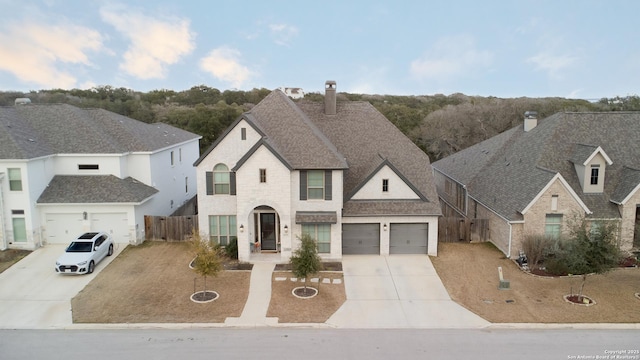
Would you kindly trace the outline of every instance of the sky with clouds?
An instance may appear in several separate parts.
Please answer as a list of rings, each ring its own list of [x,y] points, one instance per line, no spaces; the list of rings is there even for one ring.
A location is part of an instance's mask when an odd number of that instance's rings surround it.
[[[158,89],[185,90],[197,85],[226,89],[301,87],[307,92],[323,91],[325,80],[337,80],[338,91],[374,94],[419,95],[463,93],[469,95],[508,97],[541,97],[552,96],[589,99],[640,94],[640,27],[636,26],[640,1],[543,0],[495,1],[417,1],[335,0],[300,2],[271,0],[234,2],[213,0],[201,1],[0,0],[0,91],[25,91],[56,88],[71,89],[108,85],[142,91]]]

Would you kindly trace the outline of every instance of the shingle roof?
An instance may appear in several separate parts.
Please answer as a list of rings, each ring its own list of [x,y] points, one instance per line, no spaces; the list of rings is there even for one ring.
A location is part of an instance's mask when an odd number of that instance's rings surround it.
[[[292,100],[279,90],[275,90],[248,112],[247,121],[254,121],[256,125],[266,136],[265,140],[295,169],[343,169],[347,167],[344,157],[326,137],[295,104]]]
[[[141,203],[159,191],[130,177],[121,179],[113,175],[84,175],[80,176],[68,175],[56,175],[45,189],[37,201],[40,204],[51,204],[64,203],[68,204],[85,203]]]
[[[0,107],[0,159],[28,159],[47,155],[77,153],[106,154],[132,152],[152,152],[173,145],[200,138],[200,136],[162,123],[149,124],[101,109],[83,109],[65,104],[31,104],[11,107]]]
[[[640,147],[634,145],[640,140],[640,112],[613,112],[609,113],[559,113],[540,121],[536,128],[524,133],[522,125],[434,163],[434,168],[466,185],[470,195],[510,220],[521,220],[520,213],[558,172],[563,177],[593,213],[592,218],[615,218],[620,216],[617,207],[610,200],[622,178],[623,167],[640,168]],[[606,168],[604,192],[600,194],[584,194],[574,167],[574,162],[584,161],[599,145],[614,163]],[[484,149],[492,149],[493,155],[482,156],[478,154]],[[627,190],[630,185],[624,185]]]
[[[374,212],[379,214],[434,215],[441,214],[429,159],[419,148],[368,102],[337,102],[337,115],[324,115],[324,103],[305,101],[294,102],[280,91],[275,90],[248,112],[242,115],[231,127],[243,119],[263,135],[263,139],[286,163],[291,169],[345,169],[344,174],[343,195],[345,200],[343,216],[360,216]],[[409,185],[417,191],[423,200],[415,200],[387,202],[377,202],[367,205],[362,202],[349,201],[348,196],[372,175],[384,163],[390,164]],[[222,136],[196,161],[195,166],[204,159],[225,135]]]
[[[324,103],[301,101],[298,106],[330,140],[346,158],[349,166],[344,175],[344,187],[345,204],[343,212],[345,216],[366,215],[375,208],[382,214],[407,214],[440,215],[441,213],[433,179],[433,175],[428,156],[421,150],[381,113],[368,102],[352,101],[338,102],[336,107],[337,115],[333,116],[324,114]],[[370,177],[371,173],[386,161],[391,164],[410,182],[410,186],[415,187],[426,201],[397,201],[393,202],[379,201],[373,206],[348,199],[348,195]]]

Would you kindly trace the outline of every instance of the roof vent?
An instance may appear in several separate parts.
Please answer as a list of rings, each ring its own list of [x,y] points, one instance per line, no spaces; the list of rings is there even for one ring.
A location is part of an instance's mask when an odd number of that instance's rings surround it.
[[[16,98],[14,104],[15,105],[24,105],[32,103],[30,102],[32,101],[28,98]]]

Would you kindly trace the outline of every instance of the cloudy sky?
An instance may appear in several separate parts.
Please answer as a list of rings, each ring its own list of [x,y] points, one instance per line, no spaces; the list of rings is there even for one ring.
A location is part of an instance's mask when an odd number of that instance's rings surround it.
[[[194,1],[0,0],[0,91],[85,88],[106,85],[142,91],[161,89],[183,90],[202,84],[220,89],[249,90],[253,88],[302,87],[306,92],[323,91],[325,80],[336,80],[340,91],[358,93],[408,95],[463,93],[469,95],[508,97],[534,97],[553,96],[589,99],[640,94],[640,28],[637,24],[640,1],[542,0],[495,1],[354,0],[294,1],[263,0],[257,1]]]

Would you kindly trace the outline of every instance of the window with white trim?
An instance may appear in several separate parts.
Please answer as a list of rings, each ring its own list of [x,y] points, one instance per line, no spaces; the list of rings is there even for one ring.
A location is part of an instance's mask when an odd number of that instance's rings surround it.
[[[260,183],[266,183],[267,181],[267,176],[266,169],[259,169],[259,179]]]
[[[389,180],[387,179],[383,179],[382,182],[382,192],[388,192],[389,190]]]
[[[9,168],[8,170],[8,174],[10,191],[22,191],[23,189],[21,175],[21,169],[17,168]]]
[[[596,185],[598,184],[599,172],[599,164],[593,164],[595,165],[591,165],[591,169],[590,184],[592,185]]]
[[[316,241],[317,247],[319,253],[330,253],[331,233],[331,224],[302,224],[302,234],[305,235],[306,234]]]
[[[12,210],[12,217],[13,239],[14,242],[27,242],[26,220],[25,222],[24,210]]]

